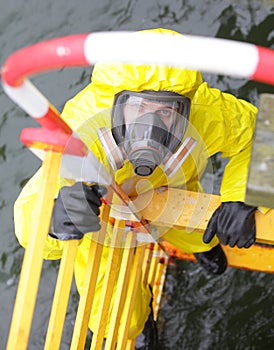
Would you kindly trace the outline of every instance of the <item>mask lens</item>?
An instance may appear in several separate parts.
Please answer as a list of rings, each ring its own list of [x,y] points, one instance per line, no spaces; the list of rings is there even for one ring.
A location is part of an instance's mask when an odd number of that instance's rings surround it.
[[[156,116],[165,124],[168,129],[173,125],[177,118],[177,114],[180,109],[179,103],[175,101],[169,101],[164,102],[142,98],[134,96],[130,96],[125,104],[124,113],[125,123],[126,125],[136,121],[140,117],[146,114],[152,113]]]

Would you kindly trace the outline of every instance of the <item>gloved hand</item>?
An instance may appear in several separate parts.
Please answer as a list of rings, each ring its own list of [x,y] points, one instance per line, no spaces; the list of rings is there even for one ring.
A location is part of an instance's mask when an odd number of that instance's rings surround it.
[[[256,207],[246,205],[242,202],[223,202],[219,208],[214,213],[209,221],[203,237],[204,243],[209,243],[213,238],[215,234],[216,234],[221,243],[233,247],[237,246],[240,248],[244,247],[249,248],[254,243],[256,238],[255,215]]]
[[[55,200],[52,217],[52,231],[49,236],[61,240],[80,240],[85,233],[98,231],[100,229],[99,208],[102,203],[100,199],[106,192],[106,188],[98,185],[88,186],[80,182],[76,182],[73,186],[69,187],[65,186],[60,189],[57,199]]]

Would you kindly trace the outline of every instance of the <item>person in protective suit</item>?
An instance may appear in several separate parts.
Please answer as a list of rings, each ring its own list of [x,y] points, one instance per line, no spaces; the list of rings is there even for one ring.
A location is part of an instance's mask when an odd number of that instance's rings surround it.
[[[204,268],[211,273],[217,275],[225,271],[227,264],[226,259],[220,244],[247,248],[255,242],[255,207],[247,206],[244,201],[252,139],[257,108],[251,104],[232,95],[210,87],[202,78],[201,72],[159,65],[97,64],[94,68],[91,83],[65,104],[62,117],[73,130],[78,134],[104,166],[110,171],[118,184],[119,183],[131,198],[152,188],[168,187],[181,188],[193,191],[202,191],[200,180],[210,157],[219,152],[229,160],[224,171],[220,192],[221,204],[212,216],[204,234],[197,232],[186,232],[173,227],[163,232],[158,228],[162,238],[186,252],[193,253]],[[84,281],[84,274],[90,243],[89,233],[100,229],[99,210],[102,194],[102,187],[96,185],[91,187],[78,182],[74,184],[68,179],[60,178],[60,182],[56,190],[56,198],[53,213],[53,225],[51,234],[47,239],[44,255],[44,259],[57,259],[61,257],[64,239],[81,239],[75,266],[75,279],[80,295]],[[22,191],[15,204],[15,231],[21,245],[27,245],[35,200],[41,178],[39,169]],[[151,290],[141,284],[136,298],[133,318],[130,327],[130,337],[134,338],[141,333],[150,314]],[[170,177],[166,176],[164,169],[169,160],[176,152],[186,137],[191,137],[197,141],[194,148],[175,174]],[[100,268],[94,303],[99,304],[104,266]],[[97,134],[103,128],[107,128],[107,136],[116,147],[108,149],[102,132]],[[96,320],[96,306],[90,316],[90,329]],[[173,31],[156,29],[159,34],[181,35]],[[103,256],[107,259],[108,247],[104,247]]]

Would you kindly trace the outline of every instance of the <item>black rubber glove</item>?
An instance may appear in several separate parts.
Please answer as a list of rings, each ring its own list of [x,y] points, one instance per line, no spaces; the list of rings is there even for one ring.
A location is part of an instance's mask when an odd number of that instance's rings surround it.
[[[61,240],[80,240],[85,233],[98,231],[100,229],[99,208],[102,203],[100,199],[106,192],[106,188],[98,185],[88,186],[80,182],[76,182],[72,187],[62,187],[59,192],[57,199],[55,200],[52,217],[52,224],[53,230],[50,234],[51,237]]]
[[[242,202],[224,202],[214,213],[209,221],[203,237],[204,243],[209,243],[213,238],[215,234],[216,234],[221,243],[233,247],[237,246],[240,248],[244,247],[248,248],[255,242],[256,236],[255,215],[256,207],[246,205]]]

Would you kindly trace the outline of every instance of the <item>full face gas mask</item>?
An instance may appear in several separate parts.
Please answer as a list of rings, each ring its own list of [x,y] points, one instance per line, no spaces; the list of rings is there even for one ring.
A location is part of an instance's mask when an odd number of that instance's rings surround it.
[[[124,91],[115,96],[115,98],[111,116],[112,120],[112,135],[106,127],[101,129],[97,132],[109,160],[114,170],[116,170],[123,166],[124,160],[129,160],[132,164],[136,174],[142,176],[147,176],[151,174],[158,165],[163,164],[167,173],[171,170],[172,174],[182,163],[184,159],[190,152],[195,144],[195,140],[188,138],[183,144],[181,143],[185,133],[187,126],[190,108],[190,100],[179,94],[167,91],[152,91],[140,92]]]

